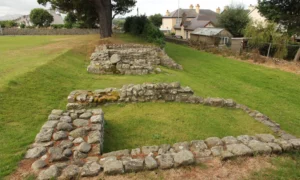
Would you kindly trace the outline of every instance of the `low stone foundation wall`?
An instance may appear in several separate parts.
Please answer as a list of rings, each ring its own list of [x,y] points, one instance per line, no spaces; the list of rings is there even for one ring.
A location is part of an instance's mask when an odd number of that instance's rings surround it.
[[[90,171],[89,170],[90,166],[84,162],[93,159],[92,157],[100,155],[103,149],[104,135],[104,115],[101,109],[97,109],[93,110],[72,110],[68,111],[58,110],[53,110],[49,116],[47,122],[42,126],[41,131],[36,135],[35,142],[27,152],[24,159],[37,159],[31,166],[34,172],[38,172],[41,168],[50,167],[39,174],[38,179],[51,179],[49,176],[58,177],[58,172],[66,167],[65,173],[62,179],[68,179],[69,167],[77,167],[78,164],[85,165],[83,170],[86,174],[82,171],[82,176],[89,175]]]
[[[160,69],[155,67],[161,65],[171,68],[176,69],[182,69],[182,67],[169,58],[165,52],[159,48],[154,46],[150,46],[135,44],[123,44],[119,45],[111,44],[96,47],[95,52],[91,56],[91,64],[87,67],[88,72],[96,74],[116,74],[137,75],[141,75],[148,74],[156,72],[160,72]]]
[[[95,34],[99,34],[99,29],[27,29],[9,28],[3,28],[3,35],[80,35]]]

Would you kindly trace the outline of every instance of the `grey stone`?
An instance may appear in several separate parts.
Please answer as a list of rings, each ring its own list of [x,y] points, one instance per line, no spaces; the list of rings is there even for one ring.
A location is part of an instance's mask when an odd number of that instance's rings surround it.
[[[72,118],[69,116],[62,116],[60,119],[61,122],[67,123],[71,123],[72,122]]]
[[[110,160],[112,161],[108,161],[104,163],[104,173],[107,174],[111,175],[118,174],[123,174],[124,172],[123,164],[122,161],[116,160]]]
[[[55,132],[53,135],[53,139],[56,141],[63,140],[63,139],[67,139],[68,137],[67,133],[64,131],[57,131],[59,132]]]
[[[91,162],[88,162],[83,166],[81,174],[82,177],[86,177],[97,176],[99,174],[101,167],[98,163],[94,161],[89,161]]]
[[[161,169],[169,169],[173,167],[174,166],[174,162],[173,158],[171,154],[163,154],[161,155],[156,157],[158,160],[160,170]]]
[[[135,148],[137,149],[132,149],[131,151],[131,155],[134,156],[141,154],[141,152],[140,148]]]
[[[65,149],[73,147],[73,143],[69,140],[63,140],[59,145],[60,148]]]
[[[79,118],[84,119],[89,119],[92,115],[92,113],[88,112],[84,113],[79,116]]]
[[[228,136],[221,139],[223,140],[221,141],[225,142],[223,143],[227,145],[232,144],[238,144],[238,140],[234,137],[232,136]]]
[[[50,142],[39,143],[35,143],[31,146],[34,147],[50,147],[54,145],[54,142],[52,141],[48,141]]]
[[[79,174],[80,170],[78,166],[74,165],[70,165],[68,166],[62,171],[62,175],[58,178],[61,180],[74,180],[79,178]]]
[[[126,173],[127,172],[135,172],[142,171],[144,168],[144,160],[140,159],[132,159],[128,161],[129,162],[124,163]]]
[[[34,162],[31,166],[31,168],[35,171],[37,171],[45,167],[46,167],[47,164],[46,163],[44,160],[38,160]]]
[[[115,151],[108,153],[106,153],[102,155],[103,157],[114,156],[129,156],[130,154],[130,150],[126,149],[124,150]]]
[[[62,115],[63,114],[63,110],[53,109],[55,110],[52,110],[51,114],[56,115]]]
[[[211,138],[207,138],[205,141],[206,145],[207,143],[208,148],[210,148],[214,146],[222,146],[223,144],[223,143],[220,138],[216,137],[209,137]]]
[[[62,116],[51,114],[48,116],[48,120],[51,121],[58,121],[61,117]]]
[[[193,140],[195,141],[191,141],[191,151],[196,152],[204,151],[204,150],[208,148],[204,141],[202,140]]]
[[[285,140],[298,139],[296,137],[290,134],[285,133],[281,135],[281,138]]]
[[[109,157],[101,158],[99,161],[100,165],[104,166],[103,165],[106,163],[104,162],[110,161],[117,160],[116,156],[107,156]]]
[[[160,145],[159,148],[158,153],[159,155],[167,153],[171,147],[171,145],[167,144],[162,144],[164,145]]]
[[[227,151],[228,151],[234,154],[234,155],[241,156],[248,155],[252,155],[253,153],[253,152],[250,148],[243,144],[233,144],[225,146],[227,147]]]
[[[100,143],[100,141],[101,135],[99,131],[92,131],[88,136],[88,143],[92,144],[96,143]]]
[[[189,147],[190,143],[188,142],[181,142],[173,144],[173,147],[176,152],[178,152],[184,150],[189,150]]]
[[[48,128],[50,129],[41,129],[41,130],[37,135],[35,139],[35,140],[37,143],[44,142],[49,142],[51,140],[53,132],[54,131],[53,128]]]
[[[80,152],[87,153],[91,150],[91,145],[85,142],[83,142],[79,145],[79,149],[78,149]]]
[[[40,172],[37,179],[40,180],[48,180],[57,178],[57,177],[59,173],[58,169],[55,165],[51,165],[49,168]]]
[[[265,143],[255,140],[251,140],[248,144],[248,145],[254,152],[255,153],[259,153],[270,154],[272,152],[272,148],[270,147]]]
[[[63,151],[63,155],[66,157],[69,157],[73,155],[71,154],[73,154],[71,149],[66,149]]]
[[[103,124],[97,124],[99,123],[95,124],[91,124],[91,130],[94,131],[102,131],[103,126],[101,125]]]
[[[47,151],[45,147],[34,147],[36,148],[29,149],[25,155],[25,158],[28,159],[38,158],[44,155]]]
[[[42,130],[43,129],[55,128],[57,126],[58,122],[59,121],[48,121],[42,126]]]
[[[174,163],[175,167],[189,165],[194,163],[195,161],[194,156],[191,151],[186,150],[182,150],[179,152],[174,154]]]
[[[68,165],[68,163],[64,162],[60,163],[56,163],[55,166],[58,168],[59,172],[63,172],[61,171],[66,168]]]
[[[81,151],[74,151],[73,156],[73,158],[78,160],[79,159],[83,159],[89,156],[88,155],[88,154],[80,152]]]
[[[142,149],[142,153],[146,155],[149,155],[147,154],[158,152],[159,147],[157,146],[143,146]]]
[[[223,146],[215,146],[211,148],[212,155],[215,156],[221,156],[221,155],[223,151]]]
[[[121,59],[119,55],[117,54],[113,54],[110,59],[110,62],[113,64],[115,64],[121,61]]]
[[[70,116],[72,120],[74,120],[78,118],[78,115],[75,113],[71,113]]]
[[[244,144],[247,145],[252,139],[250,136],[246,135],[240,135],[242,136],[238,136],[237,139],[238,140]]]
[[[232,153],[228,151],[222,151],[221,155],[221,159],[223,160],[227,160],[234,157],[236,156]]]
[[[73,125],[78,126],[76,127],[81,127],[86,126],[90,123],[89,122],[88,120],[81,119],[77,119],[73,121]]]
[[[51,162],[56,161],[60,161],[67,160],[67,156],[66,158],[63,154],[63,149],[58,147],[51,147],[51,149],[50,147],[48,151],[50,156],[50,157],[49,161]]]
[[[85,128],[78,128],[70,132],[70,136],[72,136],[74,138],[82,137],[86,136],[88,132],[87,131]]]
[[[268,146],[272,148],[272,152],[275,153],[281,153],[282,151],[282,149],[278,144],[274,143],[267,143]]]
[[[274,142],[280,145],[280,146],[283,150],[284,151],[291,151],[289,150],[293,149],[293,145],[289,142],[285,140],[281,139],[276,139]]]
[[[92,112],[92,114],[97,115],[103,115],[104,114],[102,110],[103,109],[93,109]]]
[[[261,140],[260,141],[268,143],[268,142],[272,142],[276,139],[275,138],[273,135],[269,134],[256,134],[255,136],[259,139],[257,140]]]
[[[91,122],[94,123],[102,123],[103,121],[103,116],[101,115],[95,115],[91,117]]]
[[[211,151],[206,149],[207,150],[195,152],[195,154],[196,158],[203,158],[208,157],[212,155],[212,152]]]
[[[300,139],[292,139],[288,141],[293,145],[294,149],[299,150],[300,150]]]
[[[158,167],[158,165],[155,159],[151,156],[147,156],[145,159],[145,167],[147,170],[151,170],[159,168]]]
[[[84,139],[81,137],[79,137],[75,139],[74,138],[73,143],[78,144],[82,143],[83,141],[84,143]]]
[[[59,123],[58,122],[57,129],[57,130],[62,131],[60,130],[65,131],[69,131],[73,130],[73,126],[69,123],[63,122]]]
[[[90,156],[86,158],[87,161],[91,161],[98,162],[99,160],[100,159],[96,156]]]
[[[94,144],[92,147],[92,149],[90,153],[92,155],[98,155],[102,154],[103,148],[100,144]]]

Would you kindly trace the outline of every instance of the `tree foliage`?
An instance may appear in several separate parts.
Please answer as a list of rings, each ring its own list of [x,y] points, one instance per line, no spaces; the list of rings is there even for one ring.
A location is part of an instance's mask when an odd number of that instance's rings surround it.
[[[247,25],[250,21],[250,19],[248,15],[248,12],[245,10],[243,5],[231,5],[230,7],[221,13],[218,17],[218,26],[222,27],[226,29],[235,37],[242,37],[243,35],[243,31]]]
[[[33,9],[30,14],[30,19],[32,23],[36,26],[45,27],[43,26],[47,27],[50,26],[50,25],[54,20],[53,16],[46,10],[41,8],[35,8],[37,9]]]
[[[291,35],[296,33],[300,34],[300,7],[299,0],[261,0],[263,1],[259,1],[258,10],[259,8],[260,13],[264,16],[269,20],[273,21],[280,24],[284,26]]]
[[[289,39],[288,35],[279,31],[278,30],[278,26],[274,23],[269,23],[271,22],[266,23],[258,22],[250,22],[247,26],[244,32],[247,38],[248,36],[250,45],[258,49],[266,45],[266,43],[272,43],[273,47],[276,47],[276,51],[274,56],[278,58],[282,58],[286,56],[287,54],[287,50],[286,46]]]
[[[10,28],[18,26],[17,25],[17,23],[13,21],[9,20],[7,21],[0,21],[0,24],[2,28]]]
[[[153,24],[154,25],[159,28],[162,24],[162,15],[160,14],[155,14],[151,16],[150,15],[149,19]]]
[[[52,8],[60,10],[64,12],[74,12],[78,23],[83,24],[89,27],[96,25],[94,24],[99,24],[100,28],[100,33],[102,38],[110,37],[112,33],[112,19],[118,15],[122,15],[131,11],[133,6],[136,4],[136,0],[67,0],[69,1],[63,0],[38,0],[39,4],[45,5],[50,2]]]

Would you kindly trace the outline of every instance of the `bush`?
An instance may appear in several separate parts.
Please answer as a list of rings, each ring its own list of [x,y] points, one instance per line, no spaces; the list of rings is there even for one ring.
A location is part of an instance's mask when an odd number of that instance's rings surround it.
[[[64,24],[54,24],[50,26],[53,27],[55,29],[60,29],[64,28]]]
[[[124,24],[124,29],[125,33],[129,33],[133,35],[140,36],[147,40],[148,42],[157,44],[161,46],[162,47],[164,47],[165,43],[164,38],[164,34],[152,23],[148,20],[146,16],[130,16],[132,17],[127,17]]]
[[[26,28],[25,27],[25,24],[21,24],[20,27],[22,29]]]
[[[34,25],[42,27],[44,26],[46,27],[50,26],[50,24],[54,21],[53,17],[47,10],[40,8],[35,8],[37,9],[33,9],[30,14],[30,19]]]
[[[13,21],[0,21],[0,24],[2,28],[10,28],[18,26],[17,25],[17,23]]]

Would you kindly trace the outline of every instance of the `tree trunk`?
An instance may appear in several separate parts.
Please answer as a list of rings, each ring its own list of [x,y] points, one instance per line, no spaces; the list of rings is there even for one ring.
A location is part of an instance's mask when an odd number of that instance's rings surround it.
[[[300,58],[300,46],[299,48],[296,55],[295,56],[294,61],[297,62]]]
[[[100,33],[100,38],[104,38],[111,37],[112,33],[112,13],[111,0],[95,0],[96,9],[99,17]]]

